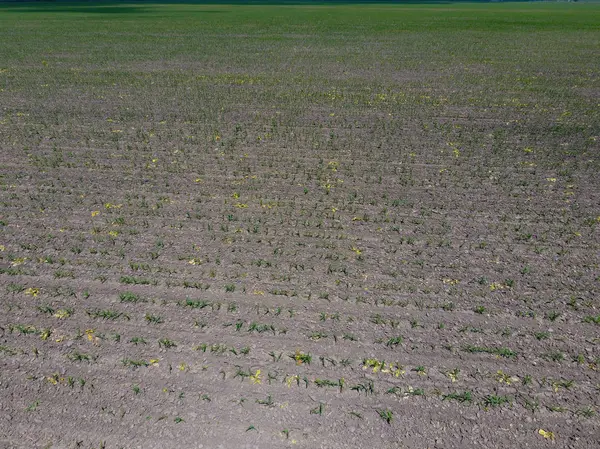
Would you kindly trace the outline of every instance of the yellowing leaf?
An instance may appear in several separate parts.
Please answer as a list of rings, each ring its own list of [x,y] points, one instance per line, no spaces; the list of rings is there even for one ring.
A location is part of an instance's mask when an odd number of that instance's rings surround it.
[[[446,284],[453,285],[457,285],[460,281],[458,279],[454,279],[446,278],[444,280],[443,278],[443,283]]]
[[[294,375],[294,376],[287,377],[286,381],[288,388],[290,388],[293,381],[299,382],[299,377],[298,375]]]
[[[545,429],[539,429],[538,433],[544,437],[546,439],[553,441],[555,440],[555,436],[553,432],[544,430]]]
[[[501,370],[498,370],[495,376],[495,379],[500,383],[505,383],[510,386],[513,380],[511,376],[506,374]]]
[[[255,373],[254,375],[250,376],[250,378],[254,384],[260,384],[261,382],[261,371],[259,368]]]
[[[71,314],[71,312],[67,310],[63,309],[61,309],[57,311],[53,316],[60,319],[68,318]]]
[[[458,378],[458,371],[456,370],[454,370],[447,373],[448,377],[450,378],[452,383],[457,382]]]
[[[43,341],[46,341],[50,336],[52,332],[50,329],[45,329],[41,332],[40,337]]]
[[[490,289],[491,291],[500,290],[504,289],[505,287],[503,284],[494,282],[495,283],[490,284]]]
[[[11,266],[16,267],[14,266],[18,266],[24,264],[27,259],[28,258],[16,258],[11,262]]]
[[[405,370],[404,369],[401,365],[397,365],[392,371],[392,374],[396,377],[402,376],[405,374]]]
[[[40,291],[38,288],[27,288],[24,293],[29,296],[35,297],[38,296],[38,295]]]
[[[92,217],[94,217],[100,214],[100,211],[96,210],[97,211],[92,211],[91,214]]]

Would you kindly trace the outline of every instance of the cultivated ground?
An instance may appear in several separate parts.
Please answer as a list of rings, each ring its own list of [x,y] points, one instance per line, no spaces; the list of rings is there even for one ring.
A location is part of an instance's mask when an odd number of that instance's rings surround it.
[[[581,4],[272,6],[180,5],[80,6],[0,6],[0,448],[545,448],[596,448],[600,439],[600,297],[600,147],[600,5]]]

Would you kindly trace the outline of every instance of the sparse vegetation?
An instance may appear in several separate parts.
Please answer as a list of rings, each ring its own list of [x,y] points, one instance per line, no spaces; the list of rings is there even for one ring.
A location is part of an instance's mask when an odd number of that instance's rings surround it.
[[[600,5],[588,3],[348,4],[262,4],[55,2],[1,2],[0,7],[0,157],[0,279],[3,293],[0,326],[1,401],[9,419],[0,418],[4,444],[34,447],[240,447],[317,447],[460,446],[469,437],[473,446],[536,447],[544,445],[593,447],[592,436],[598,433],[598,257],[600,244],[598,64]],[[83,420],[90,429],[72,434]],[[432,409],[432,425],[421,425]]]

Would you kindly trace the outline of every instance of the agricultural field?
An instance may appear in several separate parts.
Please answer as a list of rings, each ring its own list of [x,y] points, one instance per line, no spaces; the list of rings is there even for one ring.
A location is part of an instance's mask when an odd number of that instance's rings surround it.
[[[522,3],[517,4],[287,5],[37,3],[0,5],[0,448],[9,448],[507,448],[598,448],[600,436],[600,4]]]

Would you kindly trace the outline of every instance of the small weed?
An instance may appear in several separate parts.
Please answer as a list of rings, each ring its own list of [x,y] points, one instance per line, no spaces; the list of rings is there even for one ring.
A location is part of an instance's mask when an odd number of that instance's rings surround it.
[[[266,399],[262,400],[256,400],[256,402],[260,405],[264,405],[269,407],[273,406],[274,402],[271,395],[268,395]]]
[[[473,399],[472,398],[472,394],[469,390],[461,393],[451,393],[442,396],[442,400],[454,400],[462,403],[466,402],[471,403]]]
[[[338,387],[339,385],[340,384],[336,381],[334,381],[326,379],[320,379],[316,378],[314,382],[317,386],[318,387],[324,387],[328,386],[333,387]]]
[[[389,424],[391,424],[391,423],[393,419],[393,413],[391,410],[387,409],[383,410],[378,410],[378,413],[381,418]]]
[[[561,413],[566,411],[568,410],[564,407],[557,405],[549,405],[545,407],[550,411],[558,413]]]
[[[15,330],[19,331],[21,335],[34,334],[38,334],[40,331],[34,326],[28,326],[19,324],[17,325],[13,325],[9,326],[9,329],[11,333]]]
[[[382,318],[380,314],[374,314],[376,315],[372,315],[370,319],[370,322],[377,325],[384,325],[386,324],[386,320]]]
[[[20,284],[10,283],[7,287],[7,291],[10,293],[20,293],[24,291],[25,291],[25,286],[24,286]]]
[[[79,351],[73,351],[67,356],[69,360],[73,361],[74,362],[80,362],[84,361],[89,362],[95,361],[97,357],[88,354],[77,352]]]
[[[482,403],[486,408],[490,407],[494,407],[501,406],[505,404],[512,404],[512,398],[505,396],[490,395],[486,395],[483,399]]]
[[[296,353],[290,355],[289,357],[295,360],[297,365],[306,364],[310,364],[312,360],[312,355],[311,357],[310,353],[306,353],[306,354],[299,351],[294,352]]]
[[[328,335],[322,332],[313,332],[309,337],[311,340],[316,341],[321,340],[319,339],[327,338]]]
[[[138,302],[146,302],[143,300],[137,295],[131,292],[124,292],[119,295],[120,300],[122,303],[125,302],[137,303]]]
[[[148,314],[145,315],[145,319],[148,323],[155,324],[159,324],[163,322],[162,318],[159,316]]]
[[[548,332],[536,332],[534,335],[536,339],[541,341],[542,340],[548,339],[550,335]]]
[[[270,331],[271,332],[275,335],[276,331],[276,329],[273,325],[265,324],[261,324],[254,322],[253,322],[249,325],[248,332],[253,332],[262,333]]]
[[[48,314],[50,315],[54,314],[54,310],[52,307],[43,305],[45,306],[38,306],[37,309],[42,313]]]
[[[2,345],[0,345],[0,353],[3,353],[9,356],[13,356],[19,353],[18,351],[6,346]]]
[[[389,341],[386,342],[386,346],[394,348],[399,345],[402,344],[403,340],[403,337],[399,336],[395,337],[393,337],[387,340]]]
[[[350,390],[355,391],[359,393],[363,392],[365,395],[374,394],[375,392],[374,385],[373,381],[368,381],[367,383],[363,383],[355,385],[350,388]]]
[[[160,347],[167,349],[174,347],[178,346],[177,345],[175,342],[166,338],[163,338],[158,340],[159,346]]]
[[[530,411],[532,413],[534,413],[539,410],[539,403],[540,402],[535,399],[533,399],[523,398],[523,407]]]
[[[583,322],[593,324],[600,324],[600,314],[595,316],[589,315],[585,317],[584,316]]]
[[[424,390],[420,388],[413,389],[413,388],[409,386],[406,392],[407,395],[416,396],[424,396],[425,394]]]
[[[138,277],[130,276],[123,276],[120,278],[120,282],[124,284],[139,285],[156,285],[157,283],[156,281],[152,281],[148,279]]]
[[[105,320],[115,320],[119,318],[122,318],[126,320],[130,320],[130,316],[124,313],[110,310],[89,310],[85,312],[92,318],[101,318]]]
[[[69,271],[63,270],[57,270],[56,272],[55,270],[54,277],[57,279],[71,278],[75,278],[75,277],[74,273]]]
[[[284,353],[279,353],[278,355],[274,354],[276,353],[272,351],[268,354],[273,358],[274,363],[280,360],[283,354]]]
[[[122,364],[126,367],[138,368],[139,367],[146,367],[150,365],[149,362],[147,362],[143,360],[136,360],[125,358],[126,359],[122,359]]]
[[[200,300],[194,301],[194,300],[188,298],[180,305],[184,306],[189,307],[193,309],[203,309],[206,307],[212,306],[211,305],[210,301]]]
[[[581,409],[578,410],[574,413],[578,416],[580,416],[586,418],[591,418],[595,416],[596,412],[593,407],[589,406],[588,407]]]
[[[425,375],[427,374],[426,369],[424,366],[417,366],[411,371],[415,371],[417,374],[421,375]]]
[[[250,371],[245,371],[240,367],[238,365],[235,375],[234,374],[233,378],[239,377],[243,380],[252,376],[252,373],[248,372]]]
[[[450,302],[442,304],[441,308],[446,311],[451,311],[455,309],[455,305],[453,302]]]
[[[565,357],[563,353],[559,351],[551,351],[541,354],[541,357],[549,361],[555,362],[559,362],[563,361]]]
[[[25,408],[25,411],[31,412],[36,410],[40,403],[39,401],[35,401]]]
[[[321,416],[323,413],[325,406],[326,405],[322,403],[318,403],[320,404],[315,408],[310,410],[310,414],[315,414]]]
[[[133,337],[130,339],[130,343],[132,343],[136,345],[141,344],[145,344],[147,343],[145,339],[142,337]]]

